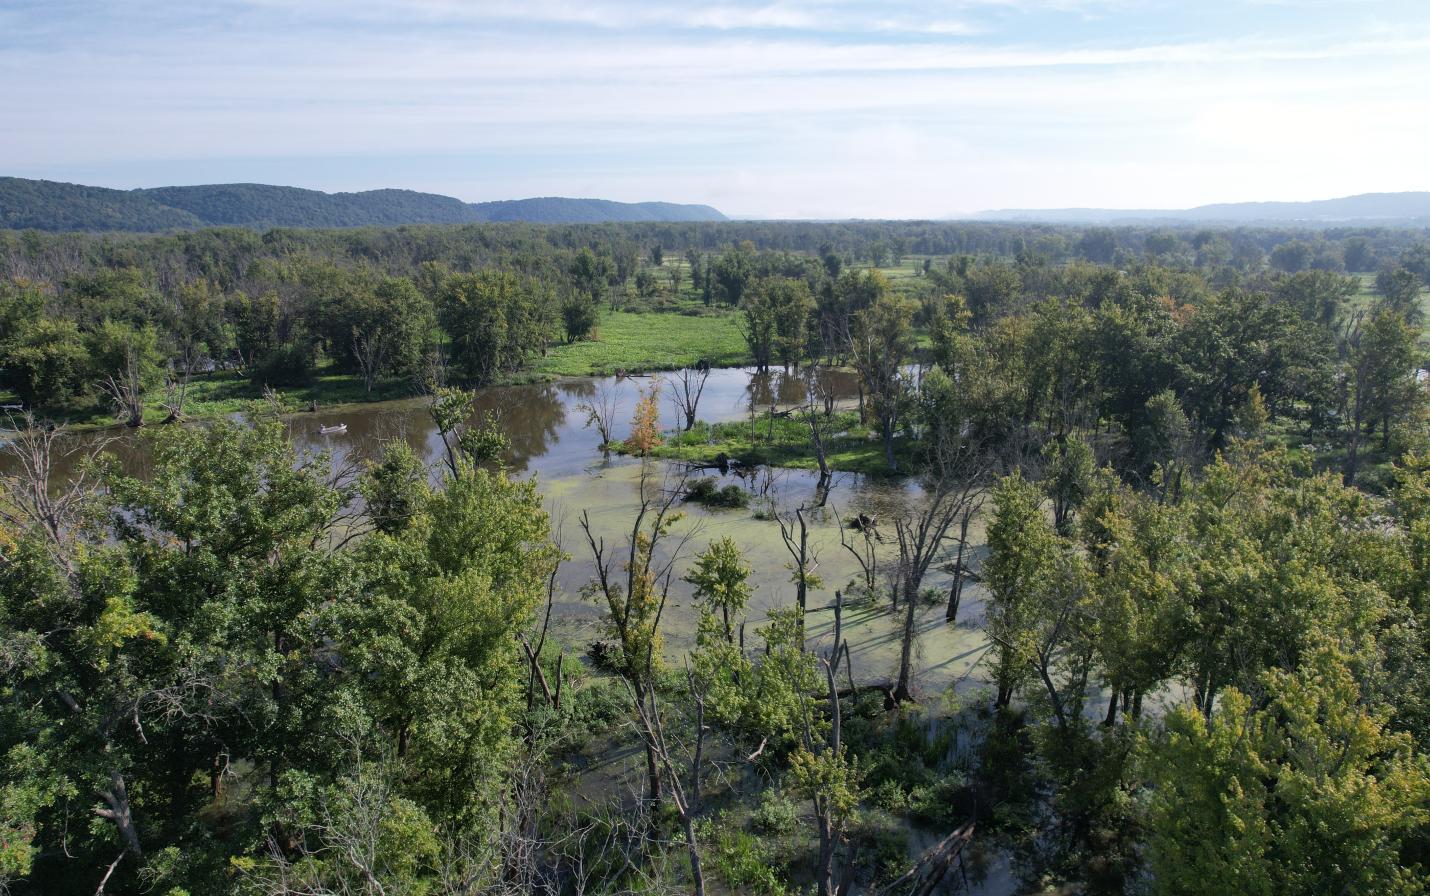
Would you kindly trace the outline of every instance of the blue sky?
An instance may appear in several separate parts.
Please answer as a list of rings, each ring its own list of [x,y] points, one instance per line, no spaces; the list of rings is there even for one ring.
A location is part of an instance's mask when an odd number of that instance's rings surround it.
[[[471,201],[546,195],[708,202],[737,217],[934,217],[1000,207],[1179,207],[1218,201],[1320,198],[1369,191],[1430,190],[1430,3],[1425,0],[1192,0],[938,0],[637,3],[626,0],[191,0],[0,0],[0,173],[120,187],[255,180],[342,191],[391,186],[445,193]]]

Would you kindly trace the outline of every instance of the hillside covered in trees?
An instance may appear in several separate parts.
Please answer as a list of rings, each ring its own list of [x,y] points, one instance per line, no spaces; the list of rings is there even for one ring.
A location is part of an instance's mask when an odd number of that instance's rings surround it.
[[[0,227],[52,231],[122,231],[151,232],[215,226],[268,227],[348,227],[470,223],[490,221],[525,221],[541,223],[570,223],[616,221],[716,221],[725,217],[711,207],[660,202],[624,203],[598,199],[546,198],[468,203],[449,197],[406,190],[386,189],[352,193],[329,193],[292,187],[251,184],[232,184],[117,190],[57,182],[0,177]]]

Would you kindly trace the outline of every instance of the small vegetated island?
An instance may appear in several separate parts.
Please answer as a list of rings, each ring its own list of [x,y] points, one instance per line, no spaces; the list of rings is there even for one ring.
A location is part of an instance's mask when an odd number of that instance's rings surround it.
[[[961,222],[775,223],[678,220],[540,224],[461,219],[390,227],[270,228],[271,216],[202,225],[221,200],[156,190],[116,197],[67,192],[57,220],[164,233],[0,231],[0,387],[9,418],[0,472],[0,889],[19,894],[953,893],[958,892],[1422,894],[1430,865],[1430,455],[1422,332],[1430,234],[1414,228]],[[591,465],[572,478],[608,497],[553,510],[537,479],[508,466],[511,418],[478,410],[488,387],[573,377]],[[431,439],[381,438],[361,452],[302,450],[290,435],[303,410],[392,399],[420,403]],[[712,369],[748,368],[752,385],[739,407],[710,403]],[[122,463],[104,449],[109,435],[141,447],[144,463]],[[400,207],[457,215],[470,212],[413,194]],[[359,209],[312,198],[312,216]]]

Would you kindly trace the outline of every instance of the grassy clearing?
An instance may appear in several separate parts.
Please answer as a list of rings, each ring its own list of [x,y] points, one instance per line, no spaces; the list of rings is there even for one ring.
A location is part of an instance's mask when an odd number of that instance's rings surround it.
[[[619,369],[634,371],[677,369],[706,358],[713,366],[737,366],[750,362],[748,350],[733,313],[705,314],[684,313],[694,306],[677,313],[606,312],[602,317],[596,339],[568,345],[559,345],[531,365],[531,373],[538,376],[608,375]]]
[[[903,257],[897,265],[884,266],[879,268],[880,272],[895,286],[899,285],[897,281],[911,280],[923,277],[923,264],[926,256],[909,255]],[[935,264],[939,260],[935,259]]]
[[[766,412],[751,420],[714,423],[698,422],[692,430],[670,437],[651,453],[656,457],[699,464],[713,464],[720,455],[745,465],[766,465],[815,471],[817,466],[808,431],[802,422],[792,417],[772,417]],[[889,475],[881,441],[869,428],[859,424],[857,411],[837,412],[832,429],[837,433],[828,442],[827,461],[833,470],[874,475]]]
[[[1348,306],[1351,310],[1369,312],[1384,298],[1375,288],[1376,275],[1369,273],[1354,274],[1359,283],[1359,290],[1348,300]],[[1423,319],[1430,320],[1430,289],[1421,290],[1419,301]],[[1430,326],[1421,332],[1420,344],[1423,349],[1430,349]]]

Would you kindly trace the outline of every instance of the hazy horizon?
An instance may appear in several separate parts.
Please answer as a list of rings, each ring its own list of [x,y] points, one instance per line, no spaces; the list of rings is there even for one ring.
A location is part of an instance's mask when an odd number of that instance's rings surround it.
[[[0,174],[118,187],[255,181],[342,192],[391,187],[440,193],[473,202],[552,195],[708,204],[735,218],[939,218],[1001,208],[1183,208],[1222,202],[1323,199],[1361,193],[1430,189],[1422,157],[1430,132],[1423,85],[1430,82],[1430,10],[1412,2],[1279,2],[1185,4],[1123,0],[970,0],[942,3],[734,2],[676,7],[625,2],[497,2],[333,0],[220,0],[175,8],[152,0],[19,2],[0,5],[0,112],[9,124],[0,140]]]

